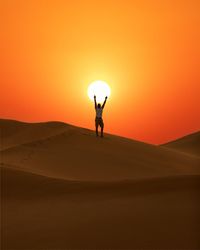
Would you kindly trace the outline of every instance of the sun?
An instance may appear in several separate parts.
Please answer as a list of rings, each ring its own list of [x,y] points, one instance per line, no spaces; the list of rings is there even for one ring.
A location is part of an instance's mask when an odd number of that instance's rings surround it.
[[[97,102],[98,102],[102,103],[107,95],[107,97],[109,97],[111,93],[111,90],[109,86],[105,81],[98,80],[93,82],[89,85],[88,90],[88,95],[89,99],[93,101],[94,99],[94,95],[96,95]]]

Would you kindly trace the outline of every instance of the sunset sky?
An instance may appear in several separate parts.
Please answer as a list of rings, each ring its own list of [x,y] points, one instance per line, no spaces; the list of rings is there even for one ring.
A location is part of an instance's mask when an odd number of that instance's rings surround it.
[[[128,137],[150,143],[159,144],[193,132],[200,129],[200,72],[198,62],[200,54],[200,35],[199,31],[200,21],[200,0],[62,0],[2,0],[0,6],[1,35],[0,100],[0,117],[32,122],[55,120],[62,121],[79,126],[93,129],[95,116],[93,104],[87,96],[87,88],[90,83],[96,80],[104,80],[110,85],[112,93],[106,105],[104,113],[105,131],[110,133]]]

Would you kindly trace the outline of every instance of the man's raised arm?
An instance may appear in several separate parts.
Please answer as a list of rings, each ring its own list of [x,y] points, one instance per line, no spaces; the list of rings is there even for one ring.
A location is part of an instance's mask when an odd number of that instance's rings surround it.
[[[95,109],[97,108],[96,96],[94,94],[94,97]]]
[[[102,106],[103,109],[105,105],[107,100],[107,96],[106,95],[104,102]]]

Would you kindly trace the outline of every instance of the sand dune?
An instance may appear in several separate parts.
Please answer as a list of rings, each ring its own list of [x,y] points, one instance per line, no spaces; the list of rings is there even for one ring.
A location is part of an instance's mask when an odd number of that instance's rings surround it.
[[[1,155],[4,164],[8,164],[27,171],[51,177],[62,178],[69,180],[104,181],[156,177],[180,174],[193,174],[200,173],[199,164],[199,159],[182,155],[162,147],[150,145],[140,142],[114,136],[108,134],[103,140],[100,138],[96,138],[92,131],[58,123],[30,124],[30,128],[25,130],[23,129],[17,133],[20,134],[22,143],[20,143],[20,137],[10,136],[4,137],[3,144],[7,145],[7,149],[1,150]],[[45,136],[42,134],[46,126]],[[29,140],[28,144],[23,142]],[[17,143],[17,147],[12,145]],[[14,121],[13,126],[16,126]]]
[[[60,179],[51,178],[22,171],[16,170],[9,166],[2,166],[1,169],[2,179],[2,183],[6,188],[2,190],[2,199],[15,199],[19,197],[23,197],[28,196],[25,198],[33,197],[55,196],[59,194],[72,195],[76,194],[80,195],[80,193],[85,194],[99,194],[104,193],[104,199],[111,194],[113,196],[117,196],[135,194],[139,195],[144,194],[167,192],[187,189],[195,189],[200,187],[200,175],[185,175],[143,179],[129,180],[120,181],[104,182],[71,181]]]
[[[1,131],[0,129],[1,137],[0,150],[12,147],[37,140],[47,138],[51,136],[61,132],[67,129],[67,127],[73,127],[71,126],[61,122],[57,122],[35,123],[27,123],[11,120],[0,119],[0,125]]]
[[[53,179],[3,167],[2,170],[3,187],[2,192],[2,249],[116,249],[199,249],[199,211],[200,207],[199,198],[200,178],[197,176],[168,177],[148,180],[98,183],[99,182],[82,182]]]
[[[198,156],[199,158],[200,154],[200,132],[197,132],[186,136],[182,138],[180,138],[174,141],[164,144],[163,146],[173,149],[174,149],[181,152],[190,154],[191,155]]]
[[[103,139],[95,137],[93,131],[57,122],[28,124],[9,120],[0,120],[1,132],[1,207],[2,249],[200,249],[199,235],[200,227],[200,219],[199,215],[200,207],[199,197],[200,193],[200,163],[198,154],[186,154],[164,146],[156,146],[111,135],[107,135]],[[190,140],[190,148],[196,147]]]

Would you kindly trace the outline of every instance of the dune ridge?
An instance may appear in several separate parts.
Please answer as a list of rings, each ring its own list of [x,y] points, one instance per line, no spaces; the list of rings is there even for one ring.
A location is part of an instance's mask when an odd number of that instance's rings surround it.
[[[200,188],[200,175],[188,175],[170,176],[155,178],[133,179],[107,182],[97,181],[75,181],[62,179],[58,179],[36,174],[21,170],[17,170],[10,166],[6,166],[2,165],[1,168],[2,181],[2,185],[7,187],[3,189],[2,196],[3,199],[20,197],[26,194],[30,195],[30,191],[37,196],[38,195],[44,196],[49,195],[55,195],[58,193],[68,194],[70,189],[70,194],[79,193],[95,192],[99,191],[97,194],[105,191],[115,193],[120,196],[125,194],[123,192],[124,190],[127,195],[127,190],[129,190],[128,194],[144,194],[166,192],[170,192],[181,189],[182,190],[190,188],[193,189]],[[27,193],[27,189],[29,190]]]
[[[200,156],[200,131],[197,131],[197,132],[185,136],[176,140],[163,144],[162,146],[175,150],[180,151],[178,152],[186,153],[186,154],[198,157]]]

